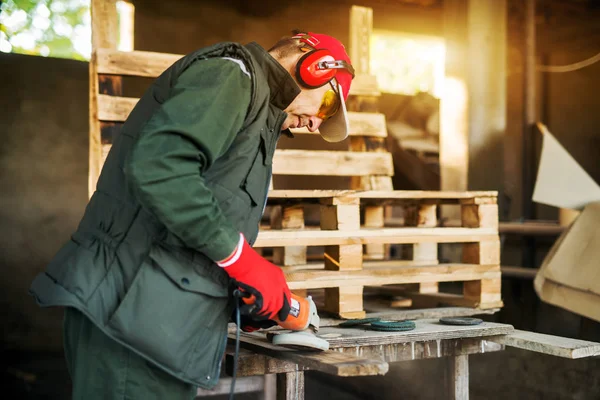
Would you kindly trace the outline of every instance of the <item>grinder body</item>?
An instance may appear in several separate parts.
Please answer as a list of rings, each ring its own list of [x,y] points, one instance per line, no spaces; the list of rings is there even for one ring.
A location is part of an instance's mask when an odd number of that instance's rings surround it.
[[[274,320],[280,327],[294,331],[302,331],[310,328],[314,331],[317,331],[319,327],[319,317],[314,302],[310,296],[306,298],[298,296],[292,293],[290,304],[290,311],[284,322],[276,318]],[[253,296],[243,298],[244,303],[249,304],[253,304],[256,298]]]

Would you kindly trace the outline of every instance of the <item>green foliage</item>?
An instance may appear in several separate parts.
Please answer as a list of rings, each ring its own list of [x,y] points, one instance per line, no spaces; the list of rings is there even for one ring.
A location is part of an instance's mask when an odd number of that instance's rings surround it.
[[[84,60],[89,59],[89,49],[91,45],[90,29],[89,0],[5,0],[0,3],[0,38],[1,51],[8,50],[17,53],[48,56]]]

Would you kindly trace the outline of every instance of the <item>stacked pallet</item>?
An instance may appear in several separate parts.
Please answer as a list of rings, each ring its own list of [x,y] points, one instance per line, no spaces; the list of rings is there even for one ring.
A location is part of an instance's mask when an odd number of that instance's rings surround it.
[[[274,191],[269,194],[269,204],[279,209],[270,229],[261,231],[254,247],[274,247],[274,261],[283,267],[291,290],[314,289],[325,288],[325,310],[346,318],[364,317],[363,298],[363,287],[402,284],[416,284],[416,296],[436,298],[442,303],[485,309],[501,307],[500,286],[501,280],[496,192],[431,192],[409,191]],[[404,211],[404,227],[386,227],[384,221],[377,227],[361,224],[361,214],[368,215],[370,209],[385,206],[401,207]],[[411,259],[373,260],[366,250],[366,245],[410,244]],[[461,208],[462,227],[439,227],[436,218],[438,205],[454,204]],[[438,260],[438,246],[441,242],[462,244],[462,262],[441,264]],[[320,227],[305,228],[302,209],[312,204],[320,204]],[[463,282],[463,296],[438,293],[438,282]],[[322,248],[323,262],[307,262],[307,249],[310,245]]]

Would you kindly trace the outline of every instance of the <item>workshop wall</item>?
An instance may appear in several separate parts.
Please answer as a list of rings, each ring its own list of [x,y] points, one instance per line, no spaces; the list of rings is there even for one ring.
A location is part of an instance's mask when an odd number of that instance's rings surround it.
[[[3,79],[0,94],[0,215],[0,309],[3,348],[21,347],[31,349],[61,349],[62,310],[41,310],[27,293],[30,283],[76,228],[87,202],[88,142],[88,62],[0,53],[0,69]]]

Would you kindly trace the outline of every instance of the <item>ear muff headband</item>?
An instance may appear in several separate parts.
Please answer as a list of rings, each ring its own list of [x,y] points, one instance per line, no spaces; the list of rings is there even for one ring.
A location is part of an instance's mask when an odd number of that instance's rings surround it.
[[[319,68],[319,64],[323,62],[333,62],[336,60],[327,49],[317,49],[308,52],[300,58],[296,65],[296,77],[299,83],[309,89],[314,89],[323,86],[336,76],[336,69],[323,69]]]

